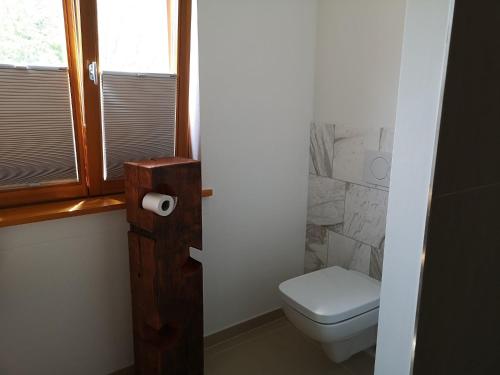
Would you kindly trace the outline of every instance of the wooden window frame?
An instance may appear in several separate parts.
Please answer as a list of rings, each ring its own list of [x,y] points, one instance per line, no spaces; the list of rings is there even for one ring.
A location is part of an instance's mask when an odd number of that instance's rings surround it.
[[[96,85],[88,79],[87,70],[88,64],[93,61],[99,63],[99,55],[97,13],[97,0],[62,0],[64,15],[68,61],[68,68],[74,127],[77,166],[79,182],[16,189],[0,191],[0,208],[59,201],[80,198],[91,198],[124,192],[124,180],[105,181],[103,175],[103,157],[100,97],[100,84]],[[176,124],[176,156],[192,158],[189,124],[189,86],[191,19],[191,0],[178,0],[177,78],[178,82]],[[172,7],[171,0],[166,0],[169,11]],[[169,18],[169,28],[174,23]],[[172,57],[172,50],[168,52]]]
[[[83,85],[86,126],[88,178],[89,196],[99,196],[120,193],[124,191],[124,180],[104,181],[103,165],[103,153],[101,101],[100,85],[90,81],[84,74]],[[178,0],[177,78],[178,82],[176,124],[176,139],[175,152],[176,156],[187,157],[192,157],[189,124],[189,82],[190,60],[191,12],[191,0]],[[86,72],[88,65],[95,61],[99,67],[99,44],[97,12],[97,0],[80,1],[80,20],[82,39],[82,71]],[[170,0],[166,0],[168,10],[172,9]],[[173,23],[169,21],[169,27]]]
[[[176,156],[190,158],[192,157],[191,139],[190,135],[189,118],[189,92],[191,41],[191,22],[192,4],[191,0],[178,0],[178,11],[179,15],[178,28],[178,41],[177,64],[178,87],[176,133]]]
[[[71,183],[53,184],[35,187],[31,187],[11,189],[0,191],[0,207],[12,207],[29,204],[82,197],[88,196],[87,179],[87,170],[85,167],[85,148],[83,130],[83,114],[81,100],[80,79],[81,75],[78,72],[78,41],[76,33],[77,28],[76,15],[72,0],[62,0],[65,28],[69,78],[75,142],[77,167],[79,180]]]

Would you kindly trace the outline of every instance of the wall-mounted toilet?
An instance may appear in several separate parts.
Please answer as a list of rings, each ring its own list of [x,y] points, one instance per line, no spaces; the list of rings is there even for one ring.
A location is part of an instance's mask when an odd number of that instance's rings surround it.
[[[379,306],[380,282],[364,274],[334,266],[310,273],[281,283],[279,288],[283,303],[283,308],[287,317],[298,329],[311,338],[320,342],[329,358],[338,363],[344,361],[353,355],[374,346],[376,342]]]

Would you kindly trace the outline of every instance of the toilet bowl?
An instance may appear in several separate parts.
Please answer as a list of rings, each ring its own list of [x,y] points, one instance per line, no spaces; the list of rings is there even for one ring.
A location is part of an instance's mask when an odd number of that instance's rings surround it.
[[[310,273],[281,283],[279,289],[283,304],[283,309],[288,319],[300,330],[306,335],[320,343],[329,358],[335,362],[343,362],[355,354],[376,345],[380,289],[380,282],[364,274],[334,266]]]

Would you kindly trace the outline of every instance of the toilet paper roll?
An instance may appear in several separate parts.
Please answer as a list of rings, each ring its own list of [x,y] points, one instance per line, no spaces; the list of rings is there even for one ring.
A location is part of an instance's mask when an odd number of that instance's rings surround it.
[[[170,215],[174,210],[176,206],[177,202],[177,197],[170,196],[152,192],[145,195],[142,201],[142,205],[143,209],[150,211],[160,216],[166,217]]]

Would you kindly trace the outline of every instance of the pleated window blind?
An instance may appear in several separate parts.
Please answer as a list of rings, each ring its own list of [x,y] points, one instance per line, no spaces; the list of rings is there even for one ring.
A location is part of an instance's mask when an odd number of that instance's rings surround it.
[[[46,185],[64,182],[77,181],[78,177],[73,130],[73,123],[68,71],[66,68],[18,68],[0,65],[0,190],[20,187]]]
[[[171,156],[175,153],[176,103],[177,91],[177,80],[176,75],[164,74],[144,74],[116,72],[103,72],[101,78],[101,84],[104,169],[104,180],[115,180],[123,177],[123,163],[127,161],[141,160]]]

